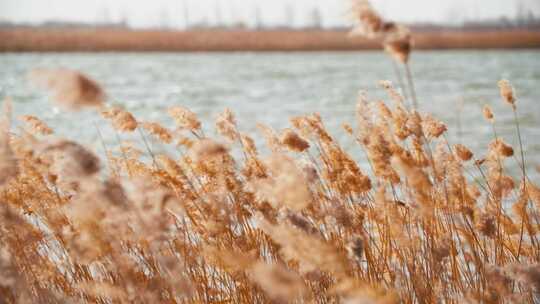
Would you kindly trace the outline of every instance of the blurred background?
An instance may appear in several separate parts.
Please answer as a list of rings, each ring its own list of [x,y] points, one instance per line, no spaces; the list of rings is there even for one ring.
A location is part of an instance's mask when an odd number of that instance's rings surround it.
[[[152,1],[114,0],[79,1],[61,0],[1,0],[0,5],[0,19],[3,27],[15,26],[74,27],[98,27],[176,29],[246,28],[258,29],[293,28],[342,28],[347,26],[346,16],[349,5],[348,1],[324,0],[275,0],[271,1],[257,0],[156,0]],[[534,0],[441,0],[437,1],[419,0],[400,1],[392,0],[376,0],[371,3],[386,18],[400,22],[410,23],[425,27],[442,25],[468,28],[495,27],[499,28],[520,27],[540,27],[540,1]]]
[[[366,90],[371,100],[388,99],[377,84],[379,80],[397,81],[392,60],[382,52],[379,44],[367,39],[347,37],[352,24],[348,16],[349,0],[168,0],[138,1],[0,0],[0,97],[12,96],[17,114],[37,114],[57,130],[57,134],[99,146],[96,131],[89,126],[102,118],[93,113],[64,114],[50,107],[46,95],[28,84],[27,75],[34,68],[66,68],[79,70],[103,84],[111,103],[123,106],[143,120],[159,121],[172,127],[172,122],[165,113],[167,108],[174,105],[186,106],[198,114],[210,135],[213,131],[213,118],[227,106],[236,113],[242,131],[256,137],[256,122],[265,123],[279,130],[289,126],[288,117],[319,111],[330,131],[356,159],[361,159],[361,151],[340,127],[344,121],[354,126],[354,107],[358,90]],[[372,5],[386,19],[404,23],[412,29],[415,47],[410,64],[416,85],[421,111],[430,112],[449,125],[449,140],[470,145],[480,158],[486,151],[492,130],[482,118],[481,109],[484,104],[491,105],[496,115],[497,131],[517,148],[516,136],[511,110],[500,99],[496,81],[508,78],[516,88],[525,142],[527,164],[537,179],[539,173],[534,169],[540,162],[540,32],[540,0],[373,0]],[[116,141],[103,122],[103,132],[108,145],[114,146]],[[166,149],[158,143],[153,143],[155,150]],[[516,172],[516,162],[510,164]],[[262,149],[263,141],[256,142]]]

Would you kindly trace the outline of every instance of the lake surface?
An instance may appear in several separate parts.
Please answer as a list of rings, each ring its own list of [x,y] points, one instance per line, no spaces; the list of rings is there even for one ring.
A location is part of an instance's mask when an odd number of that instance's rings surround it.
[[[32,68],[45,67],[50,68],[63,67],[82,71],[100,82],[106,90],[111,103],[122,105],[142,120],[158,121],[172,127],[172,120],[166,116],[166,108],[175,105],[186,106],[198,114],[208,133],[212,135],[214,118],[227,106],[236,113],[241,131],[257,137],[256,122],[266,123],[278,130],[289,126],[290,117],[319,111],[331,133],[358,159],[362,159],[361,151],[345,134],[341,127],[344,122],[354,124],[354,110],[358,90],[367,90],[370,99],[389,99],[377,85],[378,80],[391,80],[397,83],[391,62],[382,52],[323,52],[317,53],[224,53],[162,54],[158,53],[48,54],[0,54],[0,97],[10,96],[14,99],[16,115],[34,114],[46,121],[62,136],[83,142],[99,151],[100,145],[93,122],[98,123],[108,146],[115,146],[114,133],[99,116],[89,113],[61,113],[51,107],[44,92],[35,89],[27,82],[27,74]],[[531,176],[536,180],[540,180],[535,168],[540,162],[540,51],[525,51],[457,51],[415,52],[411,63],[422,111],[430,112],[449,125],[449,140],[454,143],[460,140],[456,126],[459,101],[463,100],[463,132],[462,142],[472,148],[478,157],[485,153],[492,134],[491,128],[482,118],[481,109],[484,104],[490,104],[495,113],[497,132],[519,152],[511,108],[501,101],[496,82],[502,78],[509,79],[516,88],[527,162]],[[516,162],[510,159],[507,164],[516,172]],[[158,143],[153,143],[154,149],[163,149]],[[138,137],[122,136],[138,142]],[[257,140],[259,147],[263,146],[262,140]]]

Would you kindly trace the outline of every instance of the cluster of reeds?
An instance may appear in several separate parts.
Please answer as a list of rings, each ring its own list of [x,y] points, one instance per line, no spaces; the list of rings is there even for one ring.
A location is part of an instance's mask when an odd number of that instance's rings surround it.
[[[0,303],[425,303],[526,303],[540,300],[539,188],[528,179],[523,156],[515,157],[514,149],[495,133],[486,153],[475,155],[465,146],[448,142],[446,125],[430,115],[405,107],[402,95],[388,82],[380,83],[392,102],[371,102],[364,92],[358,95],[357,126],[344,125],[344,130],[359,143],[354,153],[363,153],[371,169],[365,172],[329,133],[318,114],[291,118],[291,127],[279,132],[263,125],[258,126],[272,153],[261,155],[252,138],[239,130],[235,115],[226,109],[215,122],[216,137],[206,136],[197,115],[184,107],[172,107],[168,112],[177,125],[173,128],[139,120],[124,109],[104,106],[103,92],[95,82],[75,72],[60,70],[37,74],[64,106],[67,95],[76,107],[95,106],[116,130],[119,147],[106,147],[106,162],[79,143],[56,137],[46,123],[33,116],[21,117],[25,127],[11,131],[10,102],[5,100],[0,135]],[[517,114],[517,101],[509,82],[500,82],[502,97]],[[137,131],[145,144],[143,152],[122,141],[123,135]],[[148,137],[174,147],[175,154],[155,154]],[[523,169],[520,177],[510,177],[505,167],[516,160]],[[494,115],[488,107],[483,111],[490,124],[495,124]],[[69,82],[61,87],[49,77]]]

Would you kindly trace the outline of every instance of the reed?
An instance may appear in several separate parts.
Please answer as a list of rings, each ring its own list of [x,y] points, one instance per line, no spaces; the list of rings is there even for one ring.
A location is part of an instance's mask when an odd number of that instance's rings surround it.
[[[120,137],[124,132],[145,131],[164,145],[174,145],[175,155],[159,155],[147,148],[153,158],[145,160],[137,150],[122,143],[118,152],[103,145],[107,156],[103,161],[82,145],[62,138],[36,116],[19,117],[27,127],[11,131],[10,101],[5,101],[0,141],[0,298],[2,303],[282,303],[287,302],[308,303],[530,303],[540,300],[540,244],[538,240],[540,188],[528,179],[514,180],[504,166],[514,155],[514,149],[496,134],[485,155],[475,155],[465,146],[447,141],[447,126],[430,115],[406,108],[404,99],[389,81],[380,83],[393,102],[371,102],[365,93],[359,94],[356,127],[345,125],[346,132],[357,140],[366,157],[372,170],[364,171],[327,131],[318,113],[292,118],[290,127],[278,132],[260,125],[261,135],[267,139],[271,154],[260,154],[252,138],[239,130],[236,116],[228,109],[216,119],[217,137],[207,137],[196,114],[183,107],[172,107],[167,113],[175,119],[176,129],[151,122],[141,122],[125,109],[105,107],[98,108]],[[502,96],[517,111],[516,101],[509,96],[507,83],[501,83]],[[494,125],[493,112],[487,106],[482,113]],[[234,151],[241,150],[240,159]]]
[[[413,47],[413,38],[410,30],[406,26],[389,21],[384,20],[373,8],[368,0],[352,0],[352,5],[350,10],[355,26],[349,35],[363,37],[367,39],[375,39],[381,42],[384,49],[391,57],[396,62],[404,68],[407,80],[407,84],[413,108],[418,110],[418,101],[412,73],[409,61]],[[399,84],[404,93],[406,89],[402,83],[401,74],[398,67],[394,62],[394,71]]]

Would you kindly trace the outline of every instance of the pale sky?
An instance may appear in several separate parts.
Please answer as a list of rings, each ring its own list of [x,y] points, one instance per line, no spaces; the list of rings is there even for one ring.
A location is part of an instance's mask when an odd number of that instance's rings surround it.
[[[60,20],[90,22],[107,20],[118,21],[124,16],[132,27],[158,26],[166,23],[172,27],[182,27],[184,23],[184,6],[187,2],[191,22],[206,20],[210,23],[216,23],[218,14],[223,23],[242,22],[253,25],[256,7],[259,7],[263,21],[268,25],[283,24],[286,19],[286,6],[290,7],[293,13],[295,25],[304,25],[309,20],[314,7],[319,7],[325,25],[345,25],[348,0],[0,0],[0,20],[35,23],[47,20]],[[372,0],[372,4],[388,19],[404,22],[417,22],[421,21],[438,22],[460,22],[465,19],[496,18],[503,16],[515,17],[520,5],[540,18],[540,0]]]

